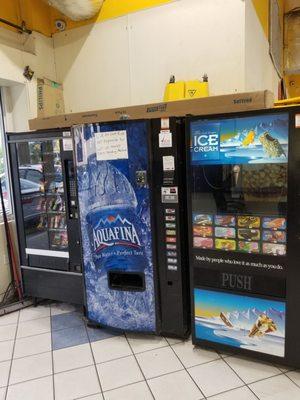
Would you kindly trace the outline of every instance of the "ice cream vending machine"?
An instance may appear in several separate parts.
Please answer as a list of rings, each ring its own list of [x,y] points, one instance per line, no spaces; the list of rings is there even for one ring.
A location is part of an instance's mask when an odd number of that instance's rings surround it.
[[[186,133],[187,157],[189,243],[192,309],[192,335],[194,344],[209,346],[221,350],[245,354],[284,364],[300,367],[300,321],[299,317],[300,297],[300,267],[299,263],[300,241],[300,216],[299,212],[300,188],[300,108],[293,107],[204,117],[192,117],[188,120]]]
[[[186,337],[189,332],[189,312],[187,246],[186,240],[187,228],[185,215],[186,211],[184,131],[183,121],[173,118],[148,121],[144,120],[132,120],[75,126],[73,130],[81,227],[83,264],[85,284],[87,318],[93,323],[108,327],[129,331],[148,332],[173,336]]]

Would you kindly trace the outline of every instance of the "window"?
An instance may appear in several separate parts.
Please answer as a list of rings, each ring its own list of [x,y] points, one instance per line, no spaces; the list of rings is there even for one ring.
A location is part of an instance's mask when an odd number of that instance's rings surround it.
[[[8,214],[11,212],[10,201],[10,195],[8,175],[7,166],[6,148],[5,144],[4,125],[3,115],[1,103],[1,96],[0,99],[0,174],[2,190],[4,201],[4,205]],[[1,201],[0,204],[0,220],[2,217],[2,210]]]

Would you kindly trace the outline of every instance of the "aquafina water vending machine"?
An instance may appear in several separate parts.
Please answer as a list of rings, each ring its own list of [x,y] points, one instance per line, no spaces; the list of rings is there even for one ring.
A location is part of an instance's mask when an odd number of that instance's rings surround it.
[[[189,332],[188,270],[187,249],[181,243],[180,236],[184,235],[185,223],[184,156],[184,129],[182,120],[173,119],[148,121],[143,120],[80,125],[73,128],[81,228],[81,236],[86,298],[86,311],[88,320],[99,325],[128,331],[135,331],[186,337]]]

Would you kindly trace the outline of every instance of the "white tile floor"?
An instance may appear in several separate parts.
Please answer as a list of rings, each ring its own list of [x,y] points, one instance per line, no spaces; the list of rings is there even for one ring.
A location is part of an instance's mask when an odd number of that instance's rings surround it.
[[[216,400],[300,400],[300,372],[283,366],[260,362],[251,359],[194,347],[190,341],[134,334],[124,334],[103,330],[87,328],[78,312],[71,305],[61,304],[46,304],[6,316],[0,318],[0,400],[154,400],[199,400],[203,399]]]

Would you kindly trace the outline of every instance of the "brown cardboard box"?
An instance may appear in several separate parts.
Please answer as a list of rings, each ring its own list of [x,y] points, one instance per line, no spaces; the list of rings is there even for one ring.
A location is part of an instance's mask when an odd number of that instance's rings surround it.
[[[204,115],[224,113],[271,108],[274,106],[274,95],[268,90],[264,91],[241,93],[203,98],[170,102],[166,102],[135,106],[78,113],[66,114],[63,116],[59,116],[47,118],[40,118],[28,121],[31,130],[67,127],[78,124],[87,123],[106,122],[127,119],[146,119],[176,116],[195,115]]]
[[[46,78],[37,78],[37,102],[38,108],[37,112],[38,118],[44,118],[64,114],[65,110],[64,106],[63,89],[62,85],[56,82],[50,80]]]

